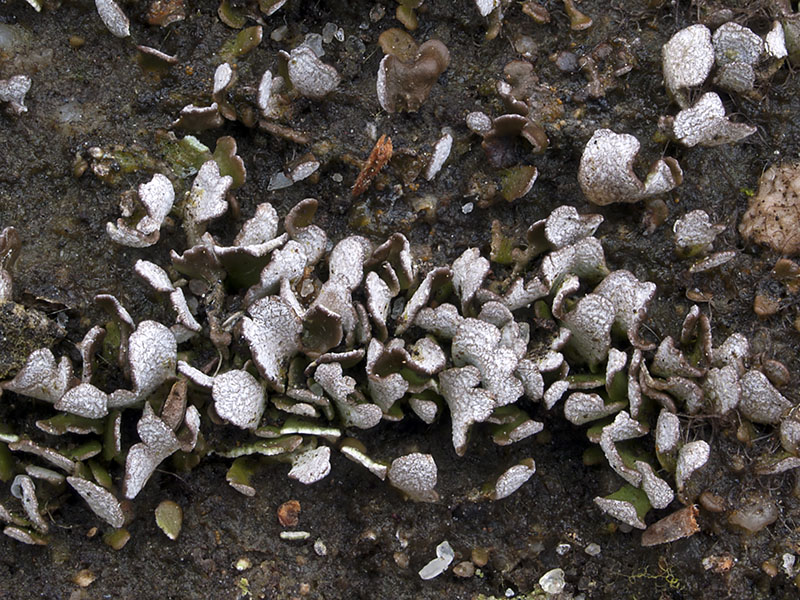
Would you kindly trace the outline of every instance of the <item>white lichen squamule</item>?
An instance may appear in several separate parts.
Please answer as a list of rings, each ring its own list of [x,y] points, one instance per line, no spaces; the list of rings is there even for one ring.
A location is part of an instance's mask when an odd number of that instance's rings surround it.
[[[58,361],[50,350],[38,350],[4,389],[49,402],[73,416],[111,420],[114,452],[123,452],[120,411],[144,405],[137,427],[140,440],[127,450],[122,494],[134,499],[166,458],[179,451],[191,452],[207,424],[176,388],[162,401],[171,380],[189,381],[214,404],[213,417],[254,433],[259,439],[219,453],[236,459],[253,454],[283,456],[293,464],[289,477],[308,484],[328,475],[331,455],[345,427],[370,428],[385,420],[400,420],[406,410],[430,424],[449,408],[453,448],[459,456],[467,452],[472,424],[486,423],[496,444],[517,443],[543,429],[519,404],[520,398],[543,403],[543,410],[563,410],[567,419],[580,426],[615,417],[590,439],[599,444],[614,471],[650,506],[665,509],[672,501],[673,487],[691,502],[694,481],[710,458],[699,441],[681,446],[681,419],[675,409],[723,414],[736,410],[754,422],[779,425],[791,405],[758,371],[737,368],[749,351],[730,339],[717,350],[712,346],[708,321],[697,308],[689,312],[679,341],[665,337],[651,361],[644,354],[656,345],[639,334],[656,287],[626,271],[608,271],[601,243],[593,235],[603,220],[562,206],[529,230],[529,248],[514,255],[528,267],[526,277],[515,275],[497,285],[486,284],[492,265],[477,249],[468,249],[450,266],[437,267],[419,278],[408,240],[398,233],[377,248],[360,236],[348,236],[326,252],[327,236],[310,222],[317,204],[309,198],[289,212],[282,233],[276,211],[266,203],[259,206],[229,247],[204,232],[184,255],[172,254],[172,270],[141,260],[134,269],[157,293],[168,296],[185,327],[198,314],[194,345],[205,336],[220,351],[215,373],[178,358],[180,332],[152,320],[136,323],[115,297],[99,297],[120,330],[120,360],[131,386],[109,391],[96,387],[91,370],[79,381],[66,357]],[[432,456],[418,451],[385,463],[373,459],[356,441],[339,444],[344,454],[415,501],[437,501],[438,470]],[[215,163],[205,163],[182,214],[195,235],[226,211],[228,185]],[[259,265],[236,313],[215,312],[213,289],[244,259]],[[655,430],[656,457],[629,465],[623,446],[652,434],[638,409],[645,395],[663,406]],[[489,494],[498,500],[517,490],[535,473],[532,459],[505,470]],[[543,346],[519,311],[550,296],[552,330]],[[646,526],[640,504],[620,498],[598,498],[597,506],[637,527]],[[77,462],[47,447],[18,439],[8,448],[46,460],[72,474]],[[114,496],[88,494],[90,506],[114,526],[121,521]],[[169,204],[151,203],[146,231],[157,232]],[[245,493],[257,493],[239,464],[228,480]],[[641,194],[647,185],[629,181],[629,155],[620,160],[627,188]],[[244,366],[233,369],[234,335],[242,341]],[[311,273],[327,254],[328,278],[321,282]],[[90,361],[97,336],[94,332],[81,355]],[[702,350],[699,365],[689,361],[695,339]],[[72,481],[78,492],[91,493],[93,482]],[[745,406],[736,390],[748,393]],[[452,285],[450,297],[439,296]]]

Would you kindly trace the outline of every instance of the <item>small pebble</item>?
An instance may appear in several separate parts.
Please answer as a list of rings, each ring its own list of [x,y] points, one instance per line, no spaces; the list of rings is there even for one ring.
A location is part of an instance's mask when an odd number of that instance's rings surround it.
[[[471,555],[471,560],[476,566],[480,567],[484,567],[488,563],[489,557],[489,549],[481,547],[477,547],[472,550]]]
[[[278,42],[282,41],[288,33],[288,28],[286,25],[282,25],[271,32],[270,37],[273,41]]]
[[[78,49],[85,45],[85,40],[82,36],[74,35],[69,37],[69,42],[70,46],[74,49]]]
[[[577,56],[574,53],[566,51],[560,51],[553,57],[553,61],[558,69],[563,72],[573,73],[577,71],[579,67]]]
[[[591,543],[586,546],[585,551],[587,555],[592,556],[598,556],[601,552],[601,548],[599,544],[595,543]]]
[[[768,561],[764,561],[762,564],[762,569],[766,575],[770,577],[770,578],[774,578],[778,573],[778,569],[775,565]]]
[[[571,548],[570,544],[564,543],[562,543],[557,545],[556,549],[556,553],[560,556],[562,556],[569,552]]]
[[[468,202],[462,206],[461,210],[463,214],[468,214],[472,212],[474,208],[474,203],[470,202]]]
[[[791,378],[790,372],[784,364],[779,361],[772,359],[767,359],[762,362],[761,368],[764,373],[769,379],[772,384],[778,387],[784,386],[788,384]]]
[[[558,594],[562,592],[566,585],[564,578],[564,572],[561,568],[556,568],[544,574],[539,580],[539,585],[541,586],[542,590],[549,594]]]
[[[321,539],[317,539],[314,543],[313,548],[315,553],[319,556],[325,556],[327,553],[327,548],[325,544]]]
[[[246,558],[241,558],[236,562],[235,567],[237,571],[244,571],[251,568],[252,564],[250,560]]]
[[[472,562],[468,561],[464,561],[457,564],[453,569],[454,574],[459,577],[466,578],[472,577],[475,573],[475,566]]]
[[[381,20],[385,14],[385,8],[379,4],[375,4],[369,13],[369,18],[373,23],[377,22]]]
[[[74,583],[80,587],[85,588],[92,584],[96,580],[96,576],[91,570],[87,569],[83,569],[75,574],[72,580]]]
[[[756,533],[775,522],[779,516],[779,508],[774,502],[765,497],[755,497],[745,504],[732,512],[729,517],[729,522],[741,528],[750,533]]]
[[[774,315],[779,311],[780,307],[779,301],[777,299],[761,294],[755,296],[753,304],[753,311],[760,317],[764,317]]]
[[[719,513],[725,511],[725,502],[722,497],[707,490],[701,493],[699,500],[700,505],[706,510],[710,512]]]

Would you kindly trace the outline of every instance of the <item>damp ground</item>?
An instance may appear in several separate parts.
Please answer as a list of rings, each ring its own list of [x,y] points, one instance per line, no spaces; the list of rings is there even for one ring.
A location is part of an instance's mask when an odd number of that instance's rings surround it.
[[[748,96],[725,97],[728,110],[759,131],[738,145],[688,149],[665,143],[656,135],[659,116],[676,113],[661,83],[660,48],[675,31],[696,22],[734,19],[763,35],[772,23],[760,2],[651,2],[583,0],[579,7],[595,21],[588,31],[574,32],[560,2],[547,2],[552,22],[539,26],[514,2],[496,39],[485,41],[487,26],[471,1],[427,0],[418,14],[417,42],[436,37],[450,48],[451,63],[418,113],[389,115],[379,109],[375,91],[380,32],[398,26],[394,2],[289,2],[272,17],[263,17],[264,37],[259,47],[236,59],[242,105],[252,101],[261,72],[277,65],[277,54],[333,22],[346,36],[325,45],[324,61],[337,66],[344,83],[324,102],[296,100],[289,124],[311,138],[301,146],[236,121],[196,136],[211,149],[219,136],[233,135],[247,168],[247,182],[236,194],[242,217],[225,218],[211,229],[216,236],[231,236],[259,202],[270,201],[281,215],[306,196],[321,200],[316,222],[335,240],[356,232],[380,242],[394,230],[407,234],[417,253],[435,265],[452,260],[472,245],[488,251],[493,220],[505,236],[521,240],[528,226],[563,203],[606,217],[599,231],[610,268],[625,268],[659,286],[648,324],[654,338],[677,334],[688,308],[687,289],[702,295],[718,342],[737,330],[748,336],[754,354],[782,361],[793,375],[783,392],[796,403],[799,366],[796,299],[770,274],[777,256],[743,244],[736,225],[765,167],[798,156],[800,103],[797,78],[786,65]],[[454,456],[447,420],[424,428],[417,420],[382,425],[359,436],[379,459],[414,451],[431,452],[439,467],[438,504],[415,504],[335,452],[330,476],[309,487],[286,478],[287,464],[267,463],[255,478],[256,496],[244,497],[224,482],[228,461],[208,458],[190,472],[176,472],[166,462],[135,501],[128,545],[116,552],[90,531],[101,524],[74,493],[52,508],[50,545],[36,548],[0,539],[0,598],[470,598],[530,594],[545,571],[563,568],[570,594],[594,598],[796,598],[797,588],[781,569],[781,556],[800,551],[800,505],[793,473],[756,478],[751,462],[776,447],[767,428],[742,445],[735,420],[696,420],[687,435],[712,441],[712,462],[703,484],[733,507],[756,494],[779,503],[781,517],[771,527],[751,536],[732,529],[724,514],[701,512],[699,534],[664,546],[640,548],[640,532],[626,531],[601,514],[591,500],[616,489],[619,480],[608,468],[584,466],[585,433],[542,407],[530,407],[547,432],[506,448],[493,445],[486,431],[476,427],[465,457]],[[33,81],[24,116],[0,115],[0,226],[16,226],[24,248],[15,270],[15,301],[45,314],[67,333],[59,343],[53,326],[26,324],[27,314],[5,315],[0,378],[10,377],[30,350],[49,343],[65,354],[102,315],[91,300],[98,293],[114,293],[138,320],[169,314],[131,273],[136,258],[167,264],[170,249],[185,247],[180,226],[167,224],[156,247],[135,250],[109,244],[104,225],[118,216],[120,195],[150,177],[145,162],[164,160],[160,141],[185,104],[207,105],[221,47],[238,32],[219,21],[217,1],[187,2],[184,19],[164,27],[148,24],[148,2],[122,4],[131,21],[132,38],[116,39],[103,27],[90,1],[47,3],[39,15],[21,0],[0,5],[0,68],[0,79],[25,72]],[[539,178],[525,198],[478,207],[498,182],[476,138],[463,125],[467,112],[503,113],[494,85],[506,64],[528,52],[541,84],[540,120],[551,140],[545,153],[518,157],[538,168]],[[594,130],[603,126],[638,136],[643,167],[664,154],[677,157],[684,170],[684,184],[658,204],[594,208],[583,198],[575,177],[581,151]],[[424,157],[446,127],[457,138],[449,163],[435,180],[405,183],[403,167],[386,170],[363,196],[353,201],[349,191],[378,134],[390,135],[395,148]],[[718,269],[694,275],[675,254],[670,227],[677,217],[699,207],[728,227],[716,247],[737,252],[736,259]],[[451,570],[426,583],[416,573],[447,539],[461,562],[476,548],[488,550],[488,562],[471,578],[458,578]],[[537,474],[510,498],[497,502],[475,501],[481,485],[525,457],[535,458]],[[613,56],[600,64],[603,93],[592,95],[585,72],[561,70],[550,57],[567,50],[579,57],[608,47]],[[98,178],[90,169],[77,178],[75,171],[92,146],[139,157],[133,166]],[[309,150],[322,162],[318,175],[282,190],[267,192],[272,175]],[[0,402],[0,419],[27,432],[48,409],[7,393]],[[177,502],[185,513],[179,540],[169,541],[156,526],[152,510],[164,498]],[[307,541],[281,541],[277,507],[291,498],[302,504],[298,528],[311,533]],[[152,69],[143,62],[135,44],[151,46],[178,57],[176,66]],[[780,309],[762,318],[752,312],[757,292],[775,299]],[[704,569],[703,558],[730,555],[735,563],[722,573]],[[96,576],[85,589],[72,580],[84,569]],[[252,1],[232,4],[257,15]],[[280,42],[269,36],[282,25],[287,27]],[[586,554],[588,544],[599,544],[600,554]],[[251,565],[239,572],[240,558]]]

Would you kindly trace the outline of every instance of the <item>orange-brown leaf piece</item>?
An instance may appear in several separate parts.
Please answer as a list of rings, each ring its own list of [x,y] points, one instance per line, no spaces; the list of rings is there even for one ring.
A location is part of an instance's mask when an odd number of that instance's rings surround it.
[[[391,158],[393,150],[391,138],[384,134],[377,141],[367,160],[365,165],[360,172],[352,189],[352,197],[356,198],[368,189],[374,178]]]
[[[642,534],[641,543],[642,546],[651,546],[674,541],[686,537],[688,537],[700,530],[696,520],[699,511],[696,505],[690,505],[665,517],[649,526]]]
[[[278,510],[278,519],[281,525],[285,527],[295,527],[299,521],[299,515],[301,508],[299,501],[293,499],[286,502],[281,505]]]

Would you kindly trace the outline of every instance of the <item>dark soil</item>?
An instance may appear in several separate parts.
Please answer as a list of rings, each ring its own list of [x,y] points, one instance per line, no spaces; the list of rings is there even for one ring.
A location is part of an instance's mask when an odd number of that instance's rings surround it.
[[[485,41],[486,23],[469,0],[427,0],[418,12],[417,42],[436,37],[449,46],[451,63],[418,113],[386,114],[378,105],[374,82],[382,54],[376,39],[388,27],[399,27],[393,0],[347,2],[291,0],[271,18],[259,14],[255,2],[230,2],[262,20],[265,38],[257,48],[236,60],[239,81],[233,103],[252,105],[261,72],[277,67],[278,55],[330,21],[344,29],[347,41],[326,43],[324,61],[337,67],[344,81],[326,101],[295,100],[287,125],[311,135],[304,147],[234,121],[196,136],[211,149],[220,135],[233,135],[247,169],[247,182],[236,194],[242,217],[226,217],[211,230],[228,240],[259,203],[269,200],[282,216],[301,199],[312,196],[321,200],[316,220],[335,241],[354,231],[378,241],[401,230],[433,265],[453,260],[470,246],[489,247],[491,221],[498,220],[505,235],[520,239],[529,225],[563,203],[606,217],[599,231],[610,268],[625,268],[660,288],[647,324],[656,338],[676,334],[690,305],[685,290],[697,288],[712,298],[706,306],[717,343],[736,330],[749,337],[754,354],[783,361],[793,375],[783,394],[798,402],[797,301],[770,273],[777,257],[762,248],[745,247],[736,226],[764,168],[800,153],[800,85],[786,64],[748,96],[723,96],[728,112],[759,130],[740,144],[691,149],[656,141],[658,117],[677,112],[662,84],[660,47],[678,30],[699,20],[714,24],[722,11],[762,35],[772,26],[766,1],[678,2],[583,0],[579,8],[595,20],[588,31],[572,32],[561,2],[548,1],[552,22],[538,26],[513,2],[497,39]],[[454,456],[447,419],[425,429],[416,421],[382,425],[359,436],[380,460],[417,450],[432,453],[439,467],[438,504],[413,503],[336,452],[329,477],[309,487],[286,478],[287,465],[267,462],[256,478],[253,499],[239,494],[224,481],[229,461],[209,458],[186,474],[165,463],[135,500],[130,542],[118,552],[87,532],[101,524],[76,494],[67,494],[53,510],[50,543],[45,547],[26,546],[0,537],[0,598],[321,598],[470,598],[531,593],[543,573],[559,566],[565,571],[568,593],[594,599],[797,598],[798,587],[780,568],[783,553],[800,554],[800,505],[794,474],[755,477],[751,461],[777,447],[770,427],[759,431],[749,446],[736,441],[736,419],[687,421],[690,437],[712,440],[712,459],[704,484],[734,507],[754,492],[776,499],[782,515],[773,526],[750,536],[732,530],[725,513],[700,512],[701,532],[671,544],[641,549],[639,531],[627,532],[600,513],[591,500],[616,489],[619,479],[608,468],[583,466],[586,433],[540,407],[530,407],[547,433],[505,448],[493,445],[487,432],[477,427],[465,458]],[[138,250],[109,243],[104,224],[117,218],[120,195],[149,178],[149,166],[99,179],[89,170],[74,177],[76,155],[87,159],[90,146],[137,148],[159,161],[158,130],[167,130],[185,104],[208,105],[221,46],[238,32],[219,21],[216,0],[186,2],[186,19],[161,27],[147,24],[148,1],[122,4],[131,21],[131,38],[117,39],[106,30],[89,0],[48,1],[39,15],[21,0],[0,4],[0,22],[18,35],[13,47],[0,47],[0,79],[25,72],[33,81],[23,116],[0,115],[0,227],[16,226],[24,245],[14,272],[16,302],[55,321],[34,327],[8,317],[0,321],[0,379],[11,377],[31,349],[62,339],[55,352],[76,356],[73,346],[102,315],[91,299],[99,292],[116,294],[137,321],[169,314],[130,269],[137,258],[168,264],[170,248],[186,247],[180,226],[168,225],[156,247]],[[539,178],[527,197],[463,213],[463,204],[479,201],[472,182],[484,189],[498,177],[463,119],[473,109],[496,116],[504,112],[493,85],[529,35],[542,92],[539,118],[551,141],[544,154],[519,157],[539,169]],[[583,198],[576,177],[581,151],[595,129],[602,127],[633,134],[642,142],[641,168],[663,155],[676,156],[684,170],[684,184],[664,199],[669,216],[648,235],[649,206],[593,207]],[[375,140],[370,131],[390,135],[396,151],[429,152],[445,126],[457,139],[449,163],[436,179],[403,186],[398,168],[386,168],[366,194],[353,202],[350,189]],[[675,254],[671,228],[676,218],[698,207],[728,227],[716,249],[738,251],[735,259],[721,268],[693,276]],[[605,43],[625,54],[633,69],[621,77],[608,76],[603,96],[589,96],[584,73],[560,71],[548,57],[565,50],[582,57]],[[460,580],[451,570],[427,583],[416,574],[446,538],[463,561],[475,547],[489,548],[489,561],[478,576]],[[477,488],[529,455],[536,460],[537,474],[515,494],[499,502],[474,501]],[[50,415],[47,408],[6,392],[0,400],[0,421],[35,436],[34,420]],[[309,150],[323,163],[319,175],[281,191],[267,192],[270,176]],[[176,501],[185,512],[179,540],[169,541],[156,526],[152,511],[163,498]],[[293,498],[302,505],[298,528],[312,534],[305,542],[279,540],[278,505]],[[142,67],[137,43],[178,56],[178,65],[154,71]],[[751,310],[756,292],[778,298],[780,311],[760,319]],[[721,574],[704,568],[702,559],[730,553],[736,565]],[[437,202],[433,215],[414,211],[415,201],[429,195]],[[97,577],[88,588],[79,588],[72,580],[84,568]],[[282,24],[289,27],[284,41],[274,42],[269,34]],[[320,557],[311,546],[319,538],[328,552]],[[234,565],[244,557],[253,565],[240,573]],[[592,542],[603,550],[594,557],[583,551]],[[376,23],[369,16],[378,6],[386,12]],[[70,45],[71,35],[84,39],[80,48]],[[564,555],[555,552],[563,542],[571,546]]]

